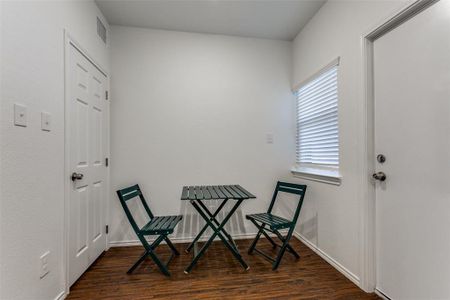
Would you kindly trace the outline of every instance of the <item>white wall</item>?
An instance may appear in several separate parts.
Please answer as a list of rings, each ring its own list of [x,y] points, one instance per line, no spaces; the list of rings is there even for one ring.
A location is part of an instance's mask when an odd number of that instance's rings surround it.
[[[257,195],[258,199],[248,201],[233,221],[235,234],[254,232],[254,227],[241,225],[244,213],[266,210],[276,179],[296,180],[288,173],[294,159],[294,101],[289,91],[290,87],[308,77],[337,56],[341,57],[339,80],[341,163],[343,182],[340,187],[310,182],[298,229],[308,240],[359,278],[359,214],[358,183],[362,175],[361,168],[362,115],[359,110],[362,99],[362,78],[361,35],[403,3],[395,1],[327,2],[295,40],[293,48],[294,66],[292,78],[291,43],[287,42],[118,27],[113,27],[112,42],[112,190],[138,182],[147,194],[152,208],[158,214],[186,213],[190,206],[180,204],[181,185],[239,183]],[[101,14],[92,2],[78,1],[20,2],[2,2],[1,29],[1,157],[1,194],[0,299],[52,299],[63,290],[63,264],[62,260],[64,176],[64,94],[63,29],[67,28],[72,34],[105,69],[109,69],[108,52],[96,34],[95,16]],[[116,198],[112,195],[111,241],[135,240]],[[16,101],[28,106],[28,128],[21,128],[12,126],[13,105]],[[38,257],[48,250],[52,252],[50,263],[51,274],[39,281]],[[53,130],[48,134],[39,130],[41,110],[52,113]],[[189,224],[183,224],[176,236],[189,239],[193,230]],[[266,144],[266,133],[274,134],[274,144]]]
[[[1,255],[0,261],[1,267],[0,299],[53,299],[64,290],[63,253],[63,233],[64,193],[63,178],[69,174],[64,174],[64,29],[68,30],[83,46],[97,62],[105,68],[109,69],[108,50],[96,33],[96,16],[102,16],[93,1],[12,1],[2,2],[1,27],[1,70],[2,74],[1,89],[1,182],[0,195],[2,204],[0,221],[1,235],[0,249]],[[24,128],[13,126],[13,106],[16,102],[28,106],[28,127]],[[43,280],[39,280],[39,257],[48,250],[52,252],[49,261],[50,272]],[[52,120],[52,132],[44,132],[40,130],[40,111],[50,112]]]
[[[293,50],[294,64],[292,86],[298,84],[339,56],[341,57],[338,78],[339,100],[340,168],[343,178],[341,186],[335,186],[314,182],[308,182],[309,189],[298,230],[306,239],[354,275],[354,279],[359,280],[360,274],[360,232],[361,228],[360,219],[361,200],[358,193],[360,179],[369,175],[363,173],[361,165],[363,161],[363,121],[364,113],[361,109],[364,97],[363,93],[362,52],[362,36],[377,25],[392,13],[405,4],[401,1],[328,1],[294,40]]]
[[[289,171],[295,155],[294,143],[295,129],[293,116],[294,102],[290,91],[291,73],[291,43],[287,42],[216,35],[186,33],[113,26],[111,37],[112,85],[111,120],[112,125],[111,150],[112,161],[111,166],[112,186],[114,190],[136,183],[140,184],[156,214],[183,214],[185,219],[174,236],[188,240],[196,231],[191,224],[197,224],[196,214],[190,216],[190,203],[182,204],[180,200],[182,185],[230,184],[237,183],[257,195],[258,199],[246,201],[233,219],[231,231],[236,235],[255,232],[255,228],[248,224],[244,225],[244,213],[266,211],[276,180],[290,177]],[[111,233],[110,239],[113,243],[137,239],[130,227],[117,198],[114,193],[112,202]],[[274,144],[266,144],[266,133],[274,134]]]

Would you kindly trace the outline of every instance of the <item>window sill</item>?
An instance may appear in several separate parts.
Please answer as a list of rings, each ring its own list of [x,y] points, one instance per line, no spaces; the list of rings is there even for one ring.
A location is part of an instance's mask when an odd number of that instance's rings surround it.
[[[297,167],[299,166],[291,168],[291,173],[296,177],[309,180],[330,184],[335,185],[340,185],[342,180],[342,176],[340,174],[338,170],[318,168],[319,167]]]

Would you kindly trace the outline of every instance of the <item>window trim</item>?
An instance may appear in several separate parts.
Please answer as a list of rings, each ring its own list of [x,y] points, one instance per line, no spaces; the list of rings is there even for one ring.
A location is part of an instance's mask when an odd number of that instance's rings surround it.
[[[291,90],[294,95],[302,86],[303,86],[313,80],[317,77],[324,73],[328,71],[332,68],[340,65],[340,57],[337,57],[329,63],[323,67],[318,71],[311,75],[307,78],[304,80],[293,86]]]
[[[342,176],[340,172],[340,165],[341,161],[339,158],[339,164],[336,166],[327,165],[323,164],[301,163],[301,164],[296,162],[294,166],[291,169],[291,173],[296,177],[309,180],[325,183],[336,185],[340,185],[342,181]],[[340,65],[340,58],[339,56],[304,80],[292,87],[292,93],[296,94],[299,89],[311,81],[315,79],[319,76],[333,68]],[[338,129],[339,127],[339,120],[338,122]]]
[[[311,165],[303,164],[301,165],[297,164],[291,168],[291,172],[294,177],[325,183],[336,185],[341,185],[342,180],[342,176],[340,172],[338,167],[327,167],[320,165]]]

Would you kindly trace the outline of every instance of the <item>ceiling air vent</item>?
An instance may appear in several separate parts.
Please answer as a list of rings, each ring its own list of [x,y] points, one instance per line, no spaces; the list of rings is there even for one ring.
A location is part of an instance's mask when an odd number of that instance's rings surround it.
[[[106,28],[99,18],[97,16],[97,32],[98,36],[102,39],[105,44],[106,44]]]

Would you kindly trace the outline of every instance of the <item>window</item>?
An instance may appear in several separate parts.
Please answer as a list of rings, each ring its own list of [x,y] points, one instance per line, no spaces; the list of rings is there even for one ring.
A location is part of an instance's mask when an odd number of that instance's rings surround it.
[[[338,104],[338,90],[337,86],[338,76],[338,66],[339,60],[336,60],[307,81],[299,86],[295,94],[297,98],[297,128],[296,151],[296,162],[297,167],[292,171],[302,173],[312,173],[324,177],[329,177],[340,178],[338,174],[339,158]]]

